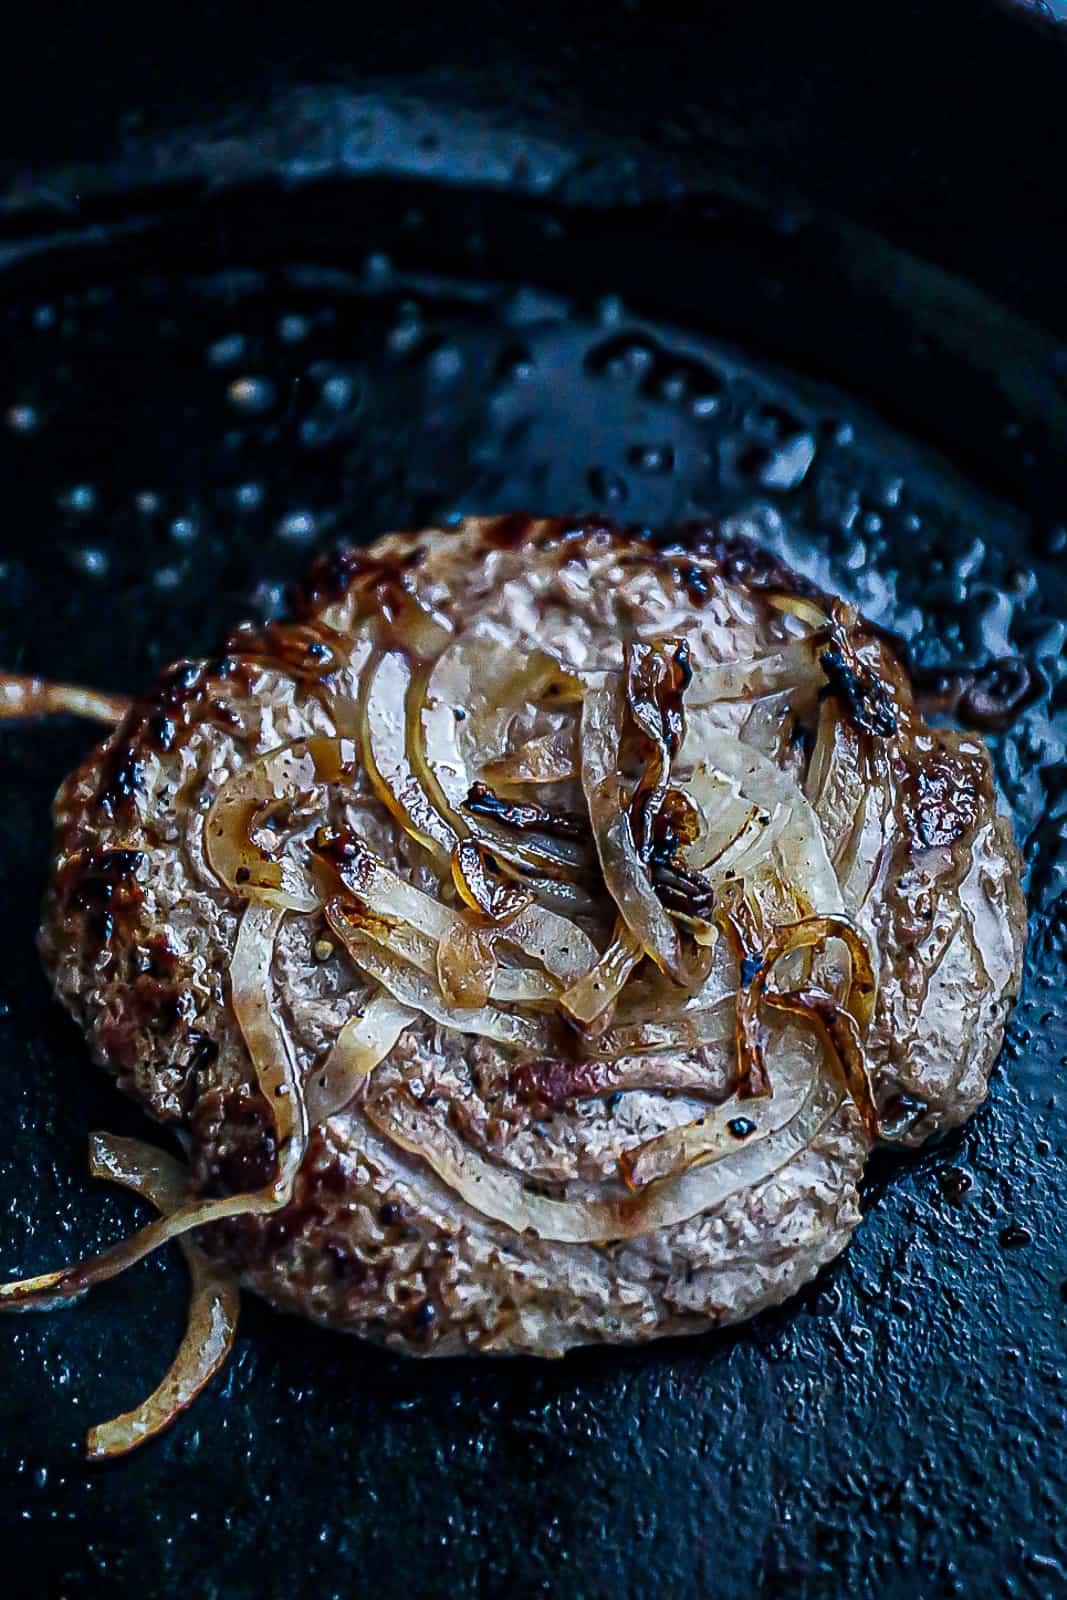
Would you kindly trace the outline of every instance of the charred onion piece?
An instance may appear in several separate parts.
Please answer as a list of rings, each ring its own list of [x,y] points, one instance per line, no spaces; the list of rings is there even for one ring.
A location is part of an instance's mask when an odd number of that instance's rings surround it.
[[[190,1296],[187,1326],[178,1351],[161,1383],[138,1407],[88,1431],[86,1449],[90,1460],[112,1459],[132,1451],[164,1431],[193,1402],[217,1371],[225,1364],[236,1337],[240,1295],[237,1280],[229,1270],[209,1260],[188,1236],[178,1240],[190,1272]],[[118,1182],[148,1200],[164,1215],[177,1209],[187,1197],[189,1174],[173,1157],[141,1141],[97,1133],[91,1136],[89,1164],[92,1176]]]
[[[503,799],[485,782],[472,784],[462,808],[472,814],[493,820],[506,828],[521,832],[539,832],[561,839],[585,842],[591,838],[588,818],[564,811],[553,811],[537,804]]]
[[[832,609],[831,626],[827,644],[819,655],[819,663],[828,681],[822,695],[833,695],[851,724],[859,731],[885,740],[896,734],[898,723],[896,707],[890,693],[874,669],[861,660],[856,649],[856,614],[841,602],[835,602]]]
[[[454,885],[463,903],[494,923],[506,923],[520,913],[532,900],[531,894],[501,880],[498,864],[491,850],[476,840],[469,839],[459,842],[453,852],[451,866]]]
[[[287,622],[271,621],[261,625],[247,623],[235,630],[227,641],[227,657],[237,657],[308,683],[318,683],[351,664],[356,651],[351,640],[321,620],[312,622]],[[366,641],[359,640],[356,647],[367,650]]]
[[[626,925],[644,949],[662,969],[682,984],[690,977],[677,928],[655,892],[647,864],[639,851],[621,778],[623,737],[626,714],[626,693],[620,674],[608,674],[604,684],[589,688],[582,709],[581,738],[582,783],[605,885]],[[658,751],[651,765],[655,768],[659,760]],[[646,784],[643,795],[652,793]]]
[[[693,676],[686,641],[669,639],[652,643],[632,642],[626,655],[626,700],[631,716],[647,740],[651,753],[629,803],[631,829],[639,855],[647,862],[655,845],[654,827],[667,794],[671,762],[680,750],[685,733],[683,695]]]

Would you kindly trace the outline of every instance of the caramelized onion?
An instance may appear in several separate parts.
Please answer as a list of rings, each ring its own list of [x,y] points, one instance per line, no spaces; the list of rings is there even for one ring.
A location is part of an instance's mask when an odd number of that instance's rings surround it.
[[[528,1191],[520,1177],[471,1150],[452,1127],[405,1094],[385,1107],[369,1102],[365,1110],[369,1120],[394,1143],[423,1160],[446,1185],[477,1212],[522,1233],[528,1231],[544,1239],[567,1243],[601,1244],[642,1235],[677,1224],[722,1204],[734,1194],[766,1181],[815,1140],[841,1104],[841,1092],[822,1071],[810,1073],[797,1104],[783,1108],[784,1099],[744,1109],[752,1130],[743,1140],[732,1139],[727,1160],[711,1154],[708,1161],[679,1176],[651,1182],[637,1194],[620,1192],[558,1201]]]
[[[357,965],[386,989],[403,1005],[429,1016],[432,1021],[462,1033],[475,1034],[544,1054],[550,1052],[555,1038],[554,1030],[547,1019],[498,1009],[495,1005],[460,1010],[447,1004],[436,980],[385,948],[350,920],[343,902],[334,899],[327,904],[326,913],[331,927]]]
[[[361,712],[364,764],[375,792],[406,832],[431,853],[446,871],[459,834],[432,801],[418,772],[409,734],[411,707],[418,695],[412,694],[413,670],[403,655],[395,651],[388,651],[369,669]]]
[[[529,784],[549,784],[575,779],[579,776],[580,768],[577,751],[577,726],[566,726],[529,741],[509,755],[498,757],[484,763],[480,774],[486,783],[496,786],[517,787]]]
[[[334,869],[346,893],[387,925],[406,924],[436,944],[447,937],[460,919],[458,912],[420,890],[389,869],[359,837],[347,832],[341,835],[321,834],[316,837],[315,852]],[[496,930],[495,937],[535,960],[562,983],[572,982],[596,962],[598,952],[589,937],[571,921],[537,904],[529,904]],[[494,997],[511,996],[544,1000],[554,991],[537,982],[537,974],[516,972],[501,968],[494,982]],[[431,962],[424,970],[432,972],[437,952],[431,952]]]
[[[128,697],[38,678],[0,673],[0,720],[30,718],[58,715],[70,715],[111,725],[121,720],[130,709],[132,703]]]
[[[873,1142],[883,1136],[879,1116],[866,1066],[857,1019],[824,991],[812,988],[783,992],[768,987],[764,996],[769,1005],[801,1017],[812,1024],[837,1063],[845,1086],[855,1105],[868,1136]]]
[[[558,661],[498,626],[484,624],[473,627],[442,653],[429,676],[421,712],[421,730],[425,756],[453,813],[459,812],[484,761],[498,756],[507,748],[508,730],[518,712],[541,702],[547,695],[559,701],[559,688],[574,689],[574,680],[564,673]]]
[[[186,1329],[178,1351],[164,1378],[150,1396],[134,1409],[87,1431],[87,1454],[90,1460],[112,1459],[133,1450],[165,1430],[192,1403],[230,1355],[236,1335],[240,1293],[234,1274],[209,1260],[189,1237],[179,1239],[190,1272],[190,1297]],[[143,1142],[98,1133],[91,1136],[89,1165],[92,1177],[112,1179],[146,1198],[164,1215],[177,1209],[187,1197],[188,1173],[173,1157]]]
[[[245,1215],[271,1213],[287,1205],[306,1145],[307,1120],[288,1034],[274,1006],[271,967],[275,939],[285,912],[279,908],[251,903],[244,912],[230,971],[233,1008],[256,1073],[257,1085],[271,1109],[275,1124],[278,1161],[276,1176],[264,1189],[211,1199],[187,1201],[170,1213],[86,1261],[32,1278],[0,1285],[0,1310],[47,1309],[81,1297],[86,1291],[126,1270],[165,1243],[207,1223]]]
[[[477,840],[467,839],[457,844],[452,857],[452,876],[455,887],[465,905],[495,923],[506,923],[531,903],[531,894],[501,880],[492,852]]]
[[[687,790],[711,818],[723,817],[724,844],[734,845],[740,809],[745,808],[745,824],[755,830],[745,847],[758,843],[759,833],[774,826],[766,843],[773,846],[785,882],[801,893],[812,911],[840,916],[845,909],[836,872],[827,851],[823,831],[815,811],[792,777],[755,749],[724,733],[713,720],[697,711],[689,720],[686,738],[679,760],[696,762]],[[698,865],[716,880],[718,874],[709,852],[721,837],[717,830],[683,853],[687,865]],[[755,818],[748,822],[752,806],[757,808]],[[753,854],[751,865],[761,858]]]
[[[416,1012],[400,1004],[387,991],[381,991],[367,1002],[363,1009],[343,1025],[324,1062],[309,1075],[304,1089],[309,1125],[318,1126],[348,1105],[363,1080],[390,1052],[406,1028],[416,1018]]]
[[[593,967],[560,997],[560,1009],[577,1025],[589,1027],[604,1015],[616,1002],[629,976],[644,954],[644,948],[640,940],[620,919],[608,947]]]
[[[622,1023],[584,1042],[584,1053],[591,1058],[606,1059],[625,1054],[649,1053],[668,1050],[686,1052],[710,1045],[724,1044],[734,1037],[736,1006],[732,995],[726,1000],[686,1012],[665,1012],[662,1018]]]
[[[795,950],[823,948],[831,938],[844,944],[850,960],[850,975],[846,998],[841,1008],[852,1014],[862,1039],[869,1026],[876,998],[876,983],[867,946],[855,928],[840,918],[815,916],[779,928],[769,944],[757,953],[741,951],[741,979],[736,1006],[736,1030],[739,1064],[739,1097],[769,1095],[772,1088],[765,1064],[759,1032],[759,1009],[778,963]]]
[[[252,842],[252,832],[273,806],[308,795],[320,786],[350,780],[357,770],[358,749],[350,739],[315,737],[280,746],[242,767],[222,786],[207,817],[204,835],[207,860],[222,883],[235,894],[278,907],[305,913],[317,910],[321,903],[307,872],[290,858],[279,859]]]
[[[620,1169],[626,1186],[636,1192],[657,1179],[678,1174],[712,1162],[732,1157],[744,1141],[758,1134],[761,1123],[753,1120],[751,1103],[741,1107],[735,1097],[731,1098],[692,1121],[672,1128],[628,1152],[620,1160]],[[786,1041],[777,1068],[776,1121],[787,1122],[799,1109],[815,1066],[810,1050],[798,1049],[796,1041]]]
[[[496,960],[491,936],[475,922],[458,918],[437,949],[436,974],[443,998],[450,1007],[475,1009],[485,1005],[490,996],[496,971]]]
[[[683,983],[688,975],[677,928],[657,897],[645,862],[641,859],[632,829],[620,778],[626,699],[622,678],[617,674],[608,674],[604,684],[590,688],[583,703],[581,729],[581,776],[604,882],[625,923],[657,965]]]

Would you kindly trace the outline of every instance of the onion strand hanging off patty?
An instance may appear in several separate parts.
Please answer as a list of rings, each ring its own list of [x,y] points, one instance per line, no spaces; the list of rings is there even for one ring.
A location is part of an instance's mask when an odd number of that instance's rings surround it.
[[[157,1388],[137,1407],[89,1430],[85,1447],[90,1460],[112,1459],[136,1449],[166,1429],[193,1402],[228,1359],[236,1337],[240,1292],[237,1281],[230,1269],[212,1262],[187,1235],[179,1240],[190,1274],[190,1295],[186,1330],[175,1358]],[[164,1215],[178,1207],[187,1195],[188,1173],[175,1159],[143,1142],[98,1133],[91,1136],[89,1165],[92,1176],[118,1182],[149,1200]]]
[[[271,966],[274,944],[285,912],[275,907],[249,904],[243,917],[231,966],[232,1004],[255,1071],[257,1085],[274,1120],[277,1166],[276,1176],[260,1190],[207,1199],[187,1199],[168,1214],[86,1261],[29,1279],[0,1284],[0,1310],[48,1309],[79,1298],[93,1287],[121,1273],[164,1244],[208,1223],[278,1211],[288,1204],[307,1143],[307,1113],[295,1067],[292,1046],[272,998]]]

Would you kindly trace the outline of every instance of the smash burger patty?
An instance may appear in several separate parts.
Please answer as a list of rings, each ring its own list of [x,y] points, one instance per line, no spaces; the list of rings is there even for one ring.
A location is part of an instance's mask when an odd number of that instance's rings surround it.
[[[176,665],[62,787],[40,949],[59,998],[84,1028],[94,1056],[187,1150],[189,1174],[174,1178],[158,1237],[204,1225],[189,1253],[204,1275],[253,1289],[277,1306],[418,1354],[521,1350],[552,1356],[577,1343],[650,1339],[735,1321],[788,1296],[842,1249],[859,1220],[856,1186],[875,1140],[916,1142],[969,1116],[982,1100],[1020,972],[1025,924],[1018,849],[996,805],[987,750],[978,736],[925,725],[901,661],[851,607],[817,590],[742,537],[695,525],[650,540],[604,525],[510,516],[399,536],[318,560],[285,623],[239,629],[219,660]],[[91,1264],[14,1290],[14,1299],[63,1298],[94,1282]],[[99,1145],[93,1168],[133,1183],[118,1157]]]

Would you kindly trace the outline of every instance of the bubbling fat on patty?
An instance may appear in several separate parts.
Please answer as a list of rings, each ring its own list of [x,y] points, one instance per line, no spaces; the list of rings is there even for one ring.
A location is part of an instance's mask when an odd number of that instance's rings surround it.
[[[90,1436],[91,1454],[117,1454],[166,1425],[216,1370],[232,1341],[239,1283],[281,1308],[416,1354],[519,1351],[554,1356],[577,1344],[643,1340],[731,1323],[787,1298],[842,1249],[859,1220],[856,1183],[878,1140],[915,1144],[970,1115],[983,1098],[1021,968],[1025,928],[1020,859],[979,736],[925,724],[899,657],[850,605],[819,591],[742,536],[701,524],[649,539],[607,525],[509,516],[394,537],[319,559],[284,622],[239,628],[218,660],[175,665],[61,788],[40,949],[59,998],[84,1028],[94,1056],[185,1148],[187,1166],[137,1143],[94,1136],[93,1171],[141,1189],[162,1216],[101,1258],[0,1289],[7,1307],[66,1302],[172,1237],[183,1241],[195,1286],[189,1330],[175,1365],[150,1401]]]

